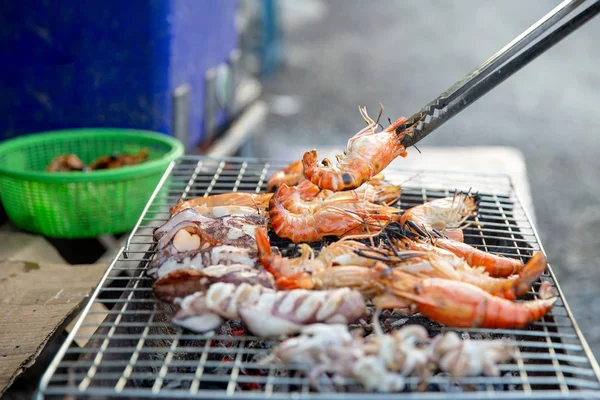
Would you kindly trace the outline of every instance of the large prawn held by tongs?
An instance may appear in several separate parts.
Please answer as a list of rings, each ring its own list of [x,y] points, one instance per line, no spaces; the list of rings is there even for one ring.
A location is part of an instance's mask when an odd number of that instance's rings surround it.
[[[406,149],[402,142],[403,134],[396,133],[396,129],[405,122],[406,118],[400,118],[382,131],[376,132],[379,124],[368,116],[366,108],[359,108],[361,115],[367,123],[366,127],[354,135],[349,141],[343,155],[336,155],[337,161],[335,165],[329,160],[325,158],[319,166],[316,149],[305,153],[302,159],[305,177],[322,189],[337,191],[348,190],[357,188],[365,182],[381,172],[385,168],[398,156],[406,156]],[[380,114],[383,110],[383,105]]]

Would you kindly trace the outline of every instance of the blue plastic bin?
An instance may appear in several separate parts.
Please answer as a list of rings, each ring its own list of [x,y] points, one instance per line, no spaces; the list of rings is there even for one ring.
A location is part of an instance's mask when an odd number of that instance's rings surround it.
[[[151,130],[171,134],[172,116],[172,91],[186,82],[191,88],[190,96],[189,145],[198,145],[203,135],[204,74],[207,69],[223,63],[236,46],[235,16],[237,0],[57,0],[5,1],[0,14],[0,79],[2,90],[0,98],[0,139],[12,137],[27,133],[77,127],[118,127]]]

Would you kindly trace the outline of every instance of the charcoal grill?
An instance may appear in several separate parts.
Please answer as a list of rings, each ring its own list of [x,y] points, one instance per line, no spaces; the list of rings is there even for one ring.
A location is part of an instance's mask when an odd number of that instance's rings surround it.
[[[127,244],[110,266],[92,295],[82,315],[41,380],[37,398],[228,398],[245,399],[268,398],[280,399],[307,398],[315,399],[364,398],[376,399],[399,398],[437,399],[452,395],[462,399],[487,398],[600,398],[600,370],[566,303],[550,267],[540,279],[552,284],[559,298],[551,313],[526,329],[516,330],[471,329],[459,331],[461,337],[488,338],[512,337],[518,341],[519,353],[515,361],[501,365],[500,377],[476,377],[454,380],[437,374],[424,384],[415,378],[407,378],[407,389],[401,394],[365,394],[351,379],[337,384],[327,392],[316,392],[309,386],[305,367],[288,368],[259,366],[256,360],[278,341],[240,335],[243,327],[233,322],[207,334],[196,334],[170,324],[171,307],[153,299],[151,288],[152,280],[144,274],[153,249],[152,231],[169,217],[168,208],[181,199],[234,191],[259,192],[264,190],[268,177],[287,163],[254,159],[185,157],[170,165],[148,203]],[[537,234],[519,201],[508,176],[444,171],[415,171],[388,168],[384,173],[389,181],[404,185],[399,207],[407,208],[429,200],[450,195],[456,190],[477,191],[482,199],[474,225],[465,230],[465,241],[484,250],[527,260],[534,250],[542,249]],[[407,318],[387,312],[382,319],[385,329],[397,328],[407,323],[423,323],[432,335],[446,329],[418,316]],[[275,243],[285,252],[293,252],[295,247],[282,240]],[[527,296],[534,299],[539,286],[538,282]],[[108,311],[96,308],[98,304],[105,306]],[[75,342],[88,342],[80,348]]]

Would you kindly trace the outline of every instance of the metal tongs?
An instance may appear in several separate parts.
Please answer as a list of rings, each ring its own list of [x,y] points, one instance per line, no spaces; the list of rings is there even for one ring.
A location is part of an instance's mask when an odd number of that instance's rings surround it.
[[[600,0],[596,0],[583,6],[586,0],[565,0],[516,38],[509,43],[481,65],[453,85],[447,90],[412,116],[395,130],[397,134],[404,133],[402,144],[407,148],[414,145],[455,115],[464,109],[554,45],[587,22],[600,12]],[[549,34],[530,46],[535,40],[553,28],[557,28]],[[578,13],[574,13],[575,9],[584,10]]]

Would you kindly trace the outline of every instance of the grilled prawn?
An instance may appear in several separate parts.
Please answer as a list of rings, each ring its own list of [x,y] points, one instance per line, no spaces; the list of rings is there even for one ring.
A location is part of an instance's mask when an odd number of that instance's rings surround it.
[[[379,280],[380,275],[388,268],[384,265],[373,260],[359,256],[353,252],[365,245],[357,242],[337,242],[328,247],[315,259],[308,259],[304,257],[297,259],[289,259],[273,252],[270,245],[264,229],[255,230],[259,258],[266,270],[273,275],[277,288],[288,290],[301,288],[306,289],[326,289],[348,287],[358,290],[368,297],[381,292],[382,286]]]
[[[469,217],[476,214],[478,208],[476,198],[468,194],[460,193],[455,193],[454,196],[433,200],[409,209],[402,215],[401,224],[406,228],[414,230],[425,236],[436,230],[456,241],[463,242],[463,234],[462,229],[469,225],[464,223]]]
[[[380,308],[403,308],[408,306],[415,306],[422,315],[436,322],[453,327],[466,327],[501,328],[522,328],[546,315],[552,308],[556,300],[555,296],[549,283],[544,281],[539,288],[539,299],[530,301],[516,302],[494,296],[480,288],[469,283],[453,280],[434,278],[417,278],[405,272],[394,270],[390,276],[382,279],[387,281],[385,293],[373,299],[375,305]]]
[[[346,237],[355,235],[360,236],[375,235],[396,216],[371,214],[360,210],[346,210],[333,205],[319,208],[318,210],[304,214],[296,214],[286,209],[279,195],[286,192],[289,188],[284,183],[270,201],[269,212],[271,225],[275,233],[282,238],[289,239],[295,243],[302,243],[320,241],[326,236]]]
[[[390,205],[399,200],[401,193],[401,185],[393,185],[387,182],[382,174],[378,174],[359,187],[348,191],[336,192],[329,190],[322,190],[313,198],[322,200],[332,198],[340,199],[343,198],[356,198],[378,204]],[[305,181],[298,186],[299,188],[307,182],[311,181]],[[310,200],[306,195],[303,199]],[[314,187],[319,188],[315,184]]]
[[[267,189],[269,192],[273,192],[283,184],[290,186],[294,186],[305,180],[302,160],[299,160],[292,163],[286,167],[278,171],[272,175],[269,179],[267,183]]]
[[[362,211],[374,214],[382,215],[399,216],[401,210],[395,207],[378,204],[366,199],[360,194],[354,191],[338,192],[330,192],[330,195],[325,197],[318,197],[308,200],[303,199],[302,192],[296,187],[289,187],[285,185],[278,190],[276,195],[278,199],[283,205],[284,208],[294,214],[309,214],[314,213],[325,207],[332,206],[345,210]]]
[[[539,278],[547,265],[545,256],[540,252],[536,252],[520,274],[506,278],[492,277],[479,268],[473,268],[460,259],[451,261],[447,258],[434,253],[429,253],[422,257],[414,258],[413,264],[404,260],[395,268],[416,276],[434,278],[441,278],[465,282],[474,285],[495,296],[510,300],[514,300],[524,295]]]
[[[213,195],[205,197],[201,197],[179,202],[169,210],[173,216],[174,215],[183,210],[188,209],[223,206],[227,206],[250,207],[250,208],[266,210],[269,201],[272,195],[273,194],[263,193],[258,194],[254,193],[234,192],[230,193],[226,193]]]
[[[482,251],[467,244],[454,241],[442,238],[436,239],[432,242],[438,247],[444,249],[464,259],[470,265],[474,267],[483,267],[492,277],[504,277],[522,272],[524,265],[522,261],[515,259]]]
[[[348,190],[358,188],[365,182],[378,174],[399,156],[406,156],[406,150],[402,142],[403,134],[399,134],[394,131],[407,119],[403,118],[397,120],[381,132],[376,132],[378,124],[369,117],[365,108],[359,108],[362,117],[367,122],[367,126],[352,137],[348,142],[343,155],[337,155],[337,165],[332,164],[331,160],[325,159],[318,165],[317,151],[313,149],[305,153],[302,161],[305,177],[320,188],[336,191]]]
[[[420,251],[424,251],[436,254],[443,257],[454,265],[463,261],[473,268],[485,270],[491,277],[508,277],[518,273],[520,277],[531,272],[524,272],[524,263],[520,260],[485,252],[467,244],[448,239],[442,238],[430,237],[426,239],[410,231],[406,231],[401,234],[390,229],[391,234],[401,238],[396,242],[399,248],[407,250]]]

